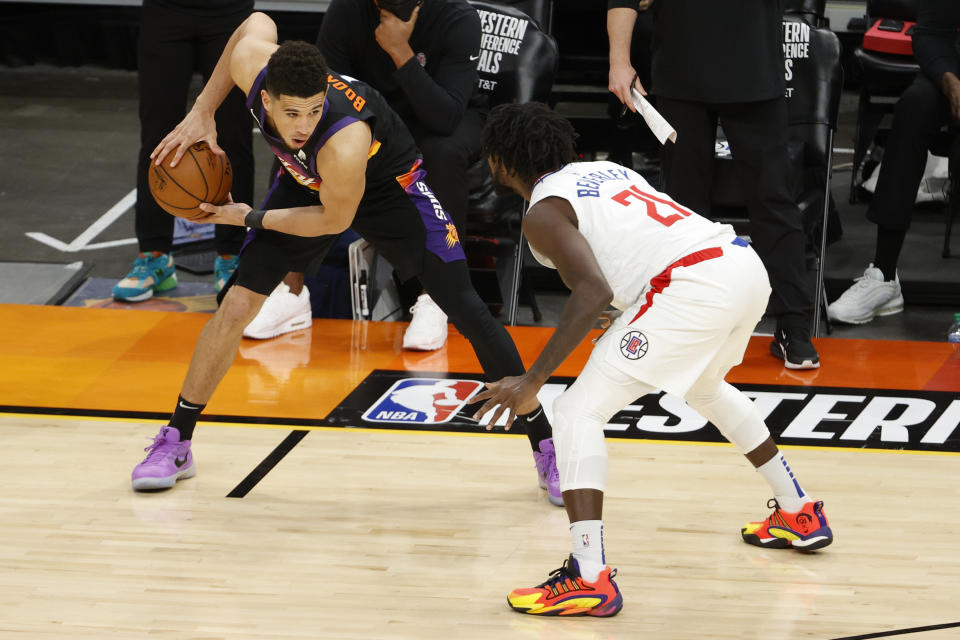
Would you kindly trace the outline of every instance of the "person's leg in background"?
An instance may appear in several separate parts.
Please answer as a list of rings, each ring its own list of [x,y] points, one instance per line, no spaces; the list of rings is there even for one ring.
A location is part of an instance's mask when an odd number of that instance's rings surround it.
[[[807,274],[805,251],[806,242],[801,212],[794,199],[787,147],[788,136],[786,103],[783,97],[774,100],[724,105],[720,113],[720,120],[731,146],[732,159],[743,188],[749,211],[752,244],[768,272],[773,291],[767,312],[776,318],[777,323],[770,353],[784,360],[785,367],[793,369],[819,368],[819,356],[810,338],[813,307],[813,290]]]
[[[423,167],[427,174],[425,181],[452,219],[460,239],[465,235],[468,210],[468,195],[469,185],[466,177],[469,168],[480,157],[480,142],[485,118],[481,112],[468,108],[453,134],[446,136],[439,136],[414,127],[412,132],[423,157]],[[442,348],[447,338],[447,316],[425,291],[421,290],[410,310],[412,314],[411,322],[404,334],[403,349],[430,351]]]
[[[252,123],[250,115],[245,106],[245,98],[242,91],[234,87],[216,112],[218,142],[227,154],[233,168],[233,181],[231,191],[234,201],[253,205],[254,187],[254,159],[252,145]],[[198,18],[200,31],[197,55],[200,70],[206,83],[231,35],[249,14],[242,12]],[[214,267],[215,289],[219,292],[232,275],[238,265],[238,255],[246,233],[243,227],[231,225],[217,225],[215,229],[215,247],[217,255]]]
[[[157,291],[164,291],[176,287],[177,281],[171,252],[174,229],[174,217],[162,210],[152,197],[148,183],[149,155],[164,136],[176,126],[185,114],[188,92],[194,67],[194,53],[189,15],[158,6],[148,0],[143,6],[138,43],[140,142],[137,170],[137,199],[135,209],[135,229],[140,252],[128,274],[113,287],[113,297],[119,301],[135,302],[147,300]]]
[[[897,273],[898,260],[911,219],[917,193],[926,163],[927,153],[940,129],[949,116],[949,104],[940,89],[925,75],[919,74],[913,83],[901,96],[895,108],[893,123],[880,167],[876,188],[867,211],[867,218],[878,225],[874,261],[867,267],[862,276],[835,301],[827,307],[831,320],[862,325],[877,316],[894,314],[902,311],[904,302]]]
[[[711,209],[711,195],[716,134],[717,116],[705,104],[657,97],[658,110],[674,127],[678,134],[676,143],[664,144],[662,152],[662,190],[679,203],[701,215],[709,217]]]

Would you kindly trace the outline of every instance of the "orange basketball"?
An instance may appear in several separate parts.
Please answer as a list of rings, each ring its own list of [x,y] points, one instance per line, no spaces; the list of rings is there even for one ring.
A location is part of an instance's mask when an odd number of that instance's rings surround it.
[[[227,202],[232,184],[232,167],[226,155],[217,155],[212,152],[206,142],[201,141],[190,147],[175,167],[170,166],[173,154],[169,154],[162,165],[156,165],[151,159],[148,170],[149,186],[152,195],[159,206],[172,215],[193,220],[205,217],[207,213],[198,208],[204,202],[220,205]]]

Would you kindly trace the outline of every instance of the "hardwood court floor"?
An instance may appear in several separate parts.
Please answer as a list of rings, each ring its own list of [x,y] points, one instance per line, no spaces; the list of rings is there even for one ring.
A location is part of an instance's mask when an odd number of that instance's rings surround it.
[[[195,436],[198,474],[167,493],[133,494],[128,476],[160,421],[123,418],[122,413],[170,411],[197,334],[209,315],[197,314],[0,306],[0,405],[5,454],[0,474],[0,638],[525,638],[536,639],[839,638],[959,622],[960,581],[958,457],[950,454],[802,447],[785,450],[805,489],[825,500],[837,542],[815,555],[752,548],[738,539],[742,523],[765,515],[766,486],[731,446],[610,439],[611,471],[605,514],[607,559],[618,568],[625,609],[612,619],[542,619],[515,614],[503,602],[510,588],[536,584],[563,561],[569,547],[565,513],[549,504],[538,489],[526,439],[514,434],[461,434],[315,427],[244,499],[224,496],[289,433],[289,425],[204,423]],[[457,335],[440,354],[404,355],[398,346],[404,325],[317,320],[311,330],[277,341],[247,344],[209,409],[234,416],[323,417],[373,369],[478,371],[467,346]],[[739,382],[872,388],[960,390],[956,356],[945,344],[819,341],[826,365],[821,373],[788,375],[765,353],[766,339],[758,338],[732,379]],[[549,337],[549,329],[511,329],[527,361]],[[898,635],[923,640],[960,638],[960,626]],[[589,350],[585,346],[557,373],[574,376]],[[52,415],[79,409],[98,416]]]

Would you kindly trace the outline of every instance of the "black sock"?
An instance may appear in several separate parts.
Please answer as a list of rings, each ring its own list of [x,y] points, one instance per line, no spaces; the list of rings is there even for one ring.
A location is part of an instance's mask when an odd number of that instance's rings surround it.
[[[900,229],[892,229],[878,226],[874,263],[874,266],[882,271],[886,281],[891,281],[895,279],[897,262],[905,239],[906,230]]]
[[[536,411],[531,413],[517,416],[516,421],[522,424],[528,436],[531,445],[534,451],[540,452],[539,443],[546,439],[552,438],[552,428],[541,405]]]
[[[182,396],[178,396],[178,401],[174,412],[170,420],[170,425],[179,431],[181,441],[191,440],[197,422],[201,413],[206,405],[199,405],[186,401]]]

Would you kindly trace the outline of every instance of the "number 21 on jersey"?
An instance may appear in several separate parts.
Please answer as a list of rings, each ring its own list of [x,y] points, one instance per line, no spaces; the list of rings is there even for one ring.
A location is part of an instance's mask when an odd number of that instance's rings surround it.
[[[631,199],[646,204],[646,213],[648,217],[668,227],[692,213],[671,201],[662,199],[652,194],[641,191],[638,186],[634,185],[612,196],[612,200],[624,206],[632,205]],[[671,208],[676,212],[665,216],[657,212],[657,204],[665,205]]]

